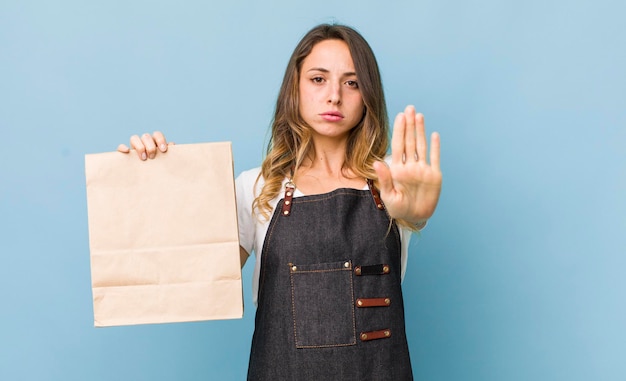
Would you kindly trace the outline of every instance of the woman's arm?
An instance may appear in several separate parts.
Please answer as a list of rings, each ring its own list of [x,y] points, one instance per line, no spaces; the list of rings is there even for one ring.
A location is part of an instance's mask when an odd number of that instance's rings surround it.
[[[244,248],[240,246],[240,254],[241,268],[243,268],[249,256],[249,254]]]

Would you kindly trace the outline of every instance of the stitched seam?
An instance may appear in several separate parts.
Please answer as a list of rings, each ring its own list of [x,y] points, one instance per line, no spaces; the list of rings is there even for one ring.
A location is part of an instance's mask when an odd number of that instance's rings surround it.
[[[344,271],[352,271],[352,269],[350,268],[341,268],[339,269],[330,269],[310,270],[301,270],[291,271],[292,274],[297,273],[320,273],[325,272]],[[297,267],[299,265],[295,264],[293,264]]]
[[[392,230],[394,231],[397,241],[398,247],[400,248],[400,252],[402,251],[401,249],[402,245],[399,232],[399,229],[397,225],[393,220],[392,222]]]
[[[340,347],[351,346],[356,344],[356,341],[353,342],[344,344],[335,344],[321,345],[313,346],[297,345],[296,347],[301,349],[304,348],[321,348]]]
[[[315,197],[315,195],[311,196],[307,196],[295,197],[293,198],[293,202],[302,203],[310,203],[314,202],[325,201],[336,197],[340,195],[351,195],[359,197],[371,197],[370,193],[366,194],[356,194],[349,192],[340,192],[332,195],[326,196],[325,196],[321,198],[317,198],[313,200],[301,200],[304,198],[311,197]]]
[[[274,215],[270,224],[271,229],[266,234],[266,238],[262,247],[261,256],[261,265],[262,273],[260,274],[259,285],[257,291],[257,302],[260,298],[260,296],[263,285],[264,284],[266,267],[264,265],[267,260],[267,250],[266,250],[270,243],[272,238],[273,233],[275,228],[278,224],[280,220],[276,218],[276,215]],[[276,209],[278,211],[278,204]],[[259,255],[259,253],[256,254]]]
[[[351,270],[350,278],[351,298],[352,298],[351,303],[352,316],[353,322],[352,326],[353,330],[353,338],[352,345],[356,344],[356,321],[355,312],[356,308],[355,305],[354,288],[353,284],[354,276],[353,272]],[[351,265],[350,267],[352,268],[352,264],[350,261]]]
[[[296,345],[296,349],[298,346],[297,331],[296,324],[296,320],[295,299],[295,288],[293,276],[293,273],[290,273],[291,290],[292,298],[292,315],[294,334],[294,342]]]

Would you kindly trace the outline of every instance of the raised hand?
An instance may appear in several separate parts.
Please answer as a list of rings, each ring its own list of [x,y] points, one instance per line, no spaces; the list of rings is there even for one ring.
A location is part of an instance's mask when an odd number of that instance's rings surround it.
[[[136,135],[131,136],[130,141],[131,146],[136,152],[138,156],[141,160],[154,159],[157,152],[157,147],[160,152],[166,152],[168,148],[168,145],[173,145],[173,142],[168,143],[162,133],[157,131],[151,135],[147,133],[144,134],[140,137]],[[124,144],[120,144],[117,149],[120,152],[125,153],[129,153],[131,148]]]
[[[379,178],[380,193],[389,215],[393,218],[405,220],[418,226],[423,226],[427,219],[431,217],[436,208],[441,190],[442,178],[440,167],[440,137],[436,132],[431,135],[430,150],[430,160],[426,161],[428,151],[423,114],[416,114],[414,106],[407,106],[403,113],[399,113],[395,119],[391,144],[391,163],[375,162],[374,168]]]

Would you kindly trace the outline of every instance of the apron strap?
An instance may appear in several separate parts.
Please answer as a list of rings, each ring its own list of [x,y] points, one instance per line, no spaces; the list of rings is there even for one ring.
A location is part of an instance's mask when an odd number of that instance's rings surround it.
[[[295,189],[295,185],[290,179],[285,186],[285,191],[284,200],[282,208],[282,212],[281,214],[287,218],[290,214],[293,196]]]
[[[384,210],[385,209],[384,204],[380,196],[380,194],[378,190],[374,185],[374,184],[373,180],[369,179],[367,179],[367,184],[369,188],[377,208],[380,210]]]

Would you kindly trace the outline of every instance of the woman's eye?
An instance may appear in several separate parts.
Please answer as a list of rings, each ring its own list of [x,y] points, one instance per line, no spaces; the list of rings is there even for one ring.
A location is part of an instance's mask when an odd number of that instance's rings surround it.
[[[321,77],[314,77],[313,79],[312,77],[312,82],[316,83],[318,84],[323,82],[323,78]]]
[[[358,84],[357,81],[351,80],[349,81],[347,81],[346,84],[350,87],[354,88],[358,88]]]

